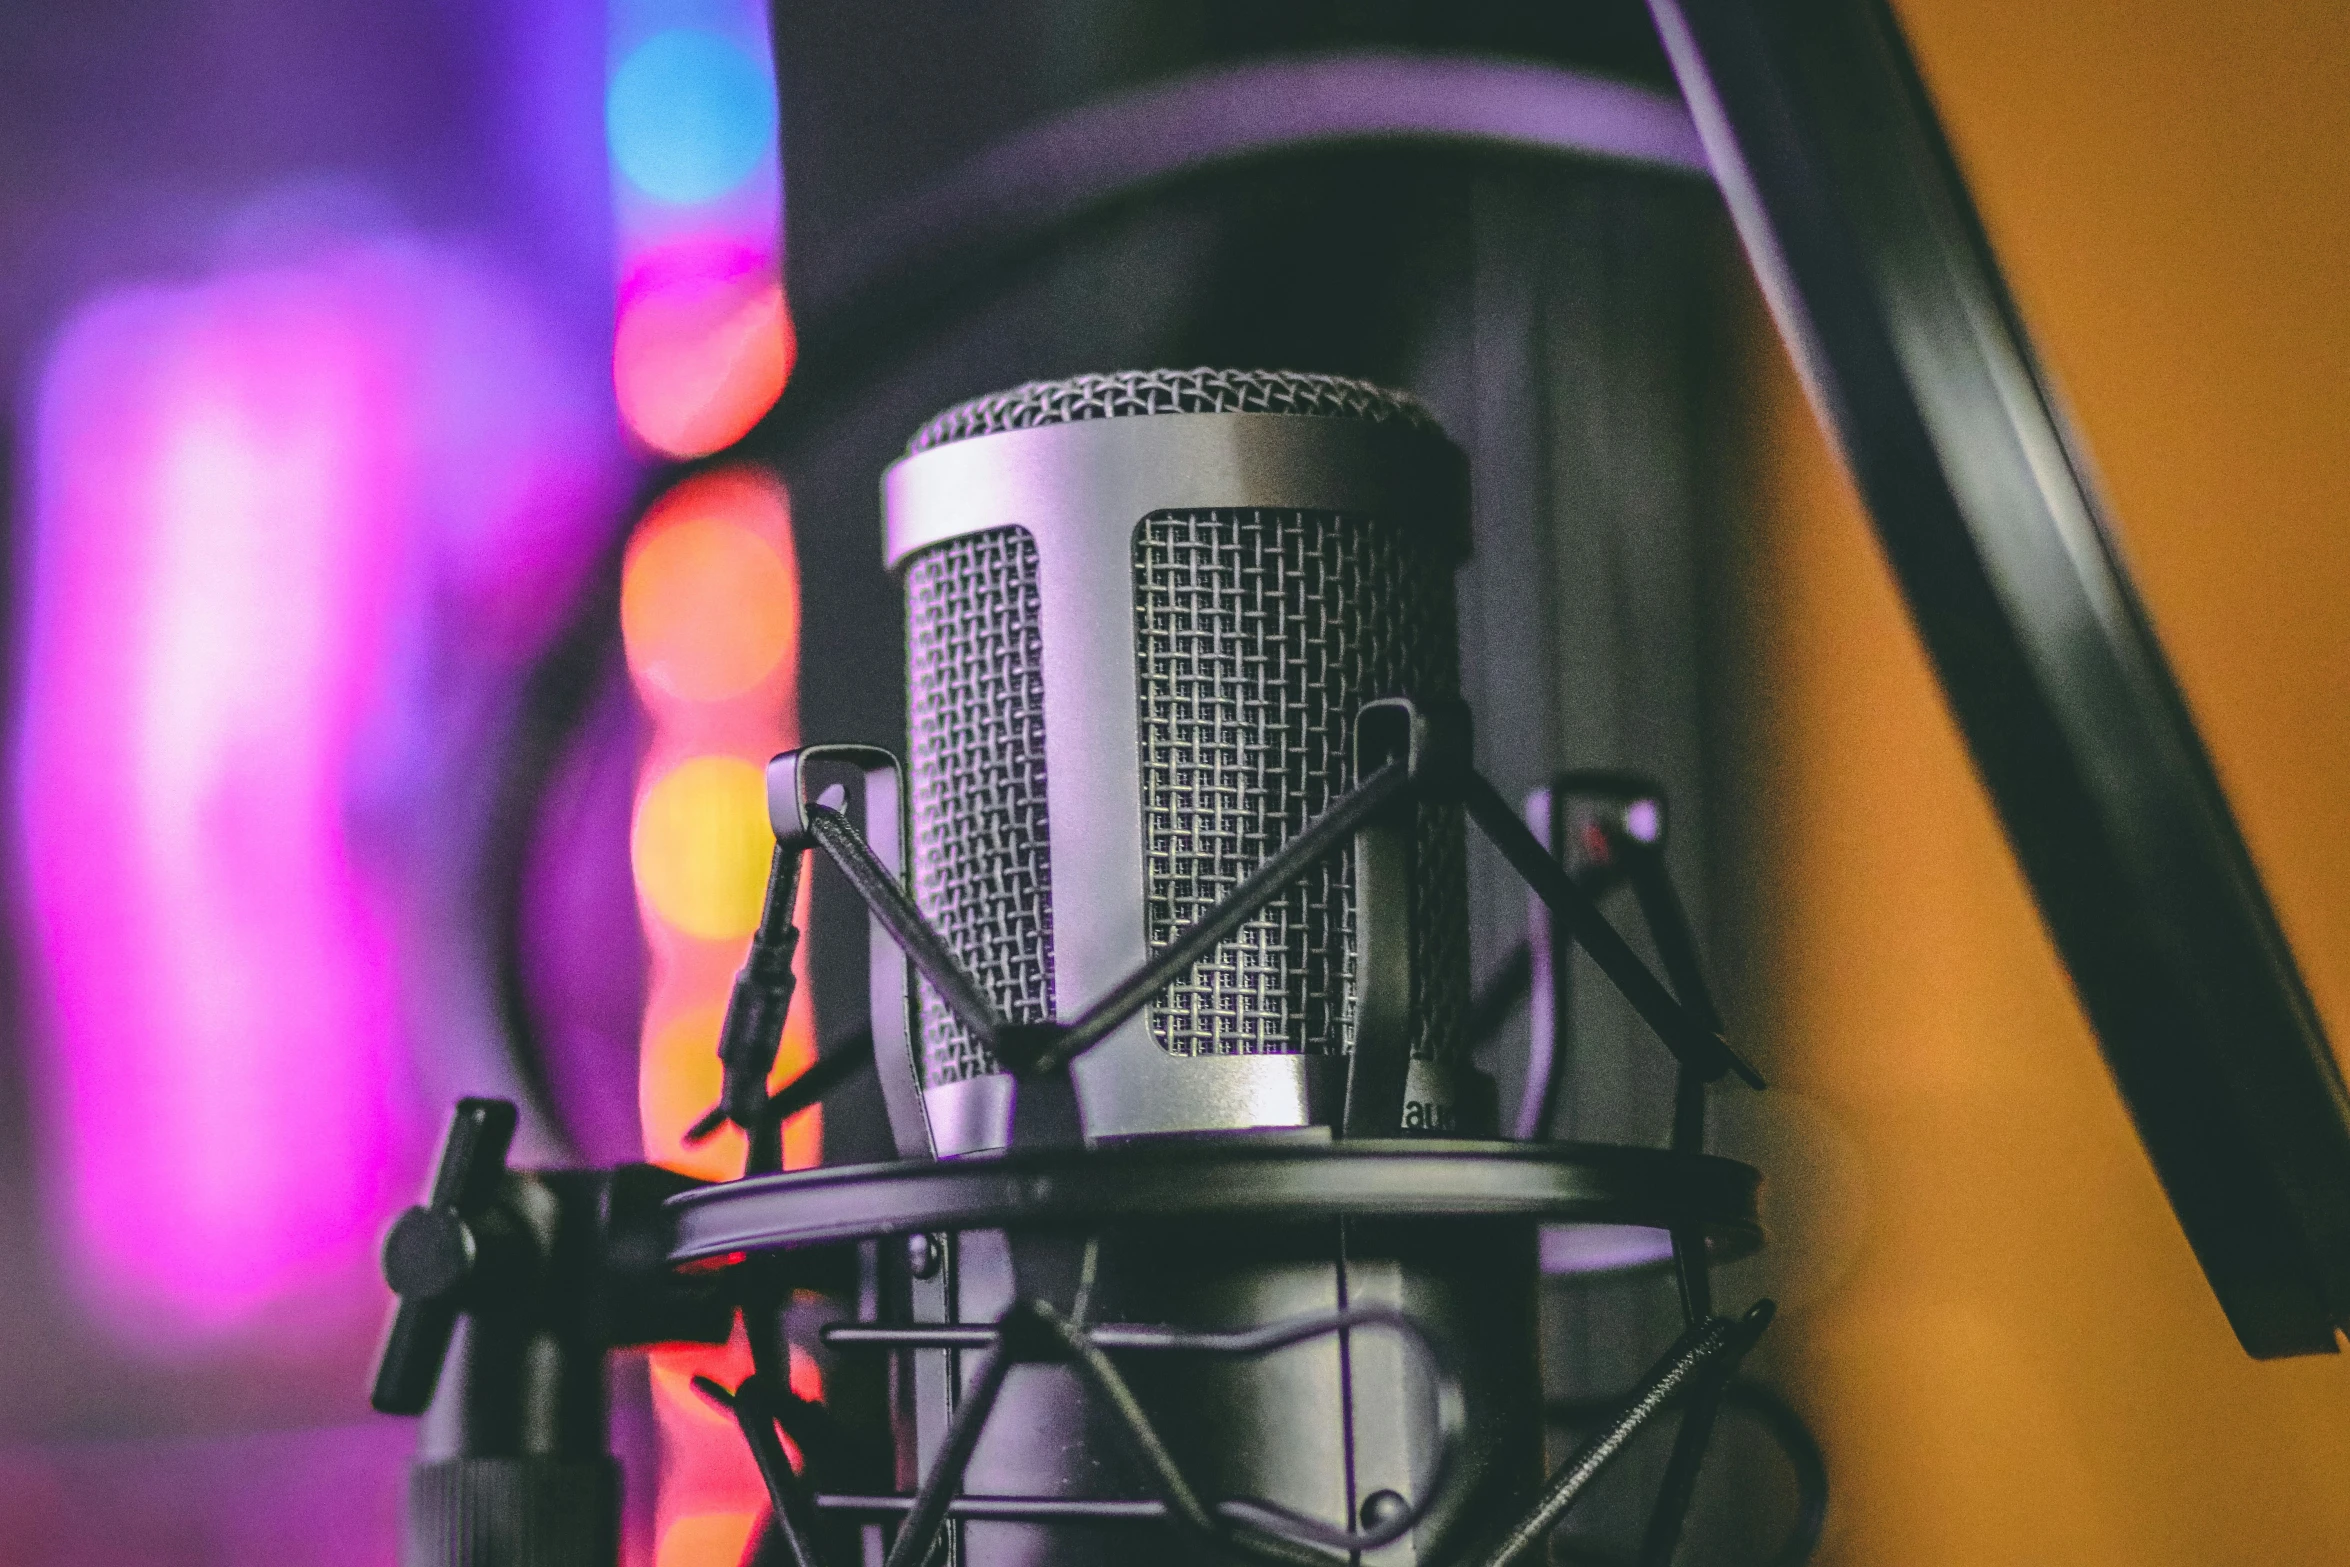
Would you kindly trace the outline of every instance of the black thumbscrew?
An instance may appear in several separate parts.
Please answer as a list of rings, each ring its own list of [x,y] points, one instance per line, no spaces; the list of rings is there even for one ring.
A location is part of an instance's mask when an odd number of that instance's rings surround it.
[[[503,1100],[469,1098],[460,1101],[440,1154],[429,1202],[403,1212],[387,1238],[383,1255],[383,1276],[400,1301],[380,1355],[370,1401],[379,1413],[420,1415],[431,1401],[468,1289],[484,1268],[484,1221],[500,1195],[507,1174],[505,1162],[517,1125],[516,1106]]]

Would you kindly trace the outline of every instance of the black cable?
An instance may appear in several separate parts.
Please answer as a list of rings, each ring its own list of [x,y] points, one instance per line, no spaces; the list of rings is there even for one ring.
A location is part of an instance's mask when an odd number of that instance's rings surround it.
[[[1476,1049],[1497,1035],[1529,997],[1532,974],[1531,950],[1525,941],[1514,943],[1498,966],[1474,992],[1463,1028],[1468,1048]]]
[[[1809,1561],[1823,1536],[1830,1494],[1828,1473],[1821,1447],[1801,1416],[1774,1391],[1760,1382],[1734,1377],[1722,1391],[1721,1408],[1740,1413],[1760,1424],[1790,1465],[1796,1492],[1796,1511],[1787,1536],[1762,1567],[1801,1567]],[[1625,1397],[1557,1400],[1545,1405],[1546,1420],[1572,1428],[1610,1416],[1625,1405]],[[1561,1553],[1567,1561],[1592,1563],[1594,1567],[1629,1567],[1632,1558],[1579,1543]]]
[[[1772,1319],[1776,1307],[1768,1300],[1758,1302],[1738,1319],[1713,1318],[1686,1333],[1636,1390],[1615,1407],[1606,1430],[1589,1441],[1548,1481],[1533,1507],[1475,1559],[1479,1567],[1511,1567],[1535,1551],[1606,1467],[1656,1414],[1672,1403],[1694,1395],[1703,1396],[1716,1370],[1732,1370]]]

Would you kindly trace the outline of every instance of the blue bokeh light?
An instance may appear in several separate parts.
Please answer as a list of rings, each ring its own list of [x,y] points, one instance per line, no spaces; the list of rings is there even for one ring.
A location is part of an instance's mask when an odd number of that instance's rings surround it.
[[[607,99],[607,132],[613,160],[630,183],[665,203],[690,204],[720,197],[744,182],[769,157],[776,131],[776,108],[768,69],[739,46],[711,32],[674,28],[652,36],[628,55],[612,78]]]

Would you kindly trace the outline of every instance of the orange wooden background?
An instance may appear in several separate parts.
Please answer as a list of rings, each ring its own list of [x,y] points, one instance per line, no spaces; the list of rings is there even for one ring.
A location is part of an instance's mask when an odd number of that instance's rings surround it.
[[[1733,694],[1760,785],[1745,854],[1752,949],[1734,963],[1742,1035],[1784,1091],[1733,1138],[1770,1161],[1781,1256],[1747,1268],[1787,1303],[1761,1365],[1817,1424],[1837,1490],[1824,1561],[1839,1567],[2350,1562],[2350,1361],[2251,1362],[2235,1345],[2143,1159],[1852,497],[1757,309],[1746,336],[1745,516],[1734,561],[1747,609]],[[1896,0],[2026,314],[2100,466],[2128,554],[2336,1043],[2350,1043],[2350,5],[2340,0],[2051,5],[2044,0]]]

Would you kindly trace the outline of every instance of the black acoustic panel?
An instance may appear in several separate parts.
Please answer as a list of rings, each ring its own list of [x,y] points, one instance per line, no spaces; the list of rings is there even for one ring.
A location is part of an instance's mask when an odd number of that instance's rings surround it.
[[[2059,416],[1912,60],[1883,0],[1651,0],[1651,7],[1746,248],[1811,392],[1855,475],[1927,649],[2184,1231],[2246,1350],[2261,1357],[2330,1351],[2350,1312],[2350,1098],[2195,729],[2117,552],[2077,443]]]

